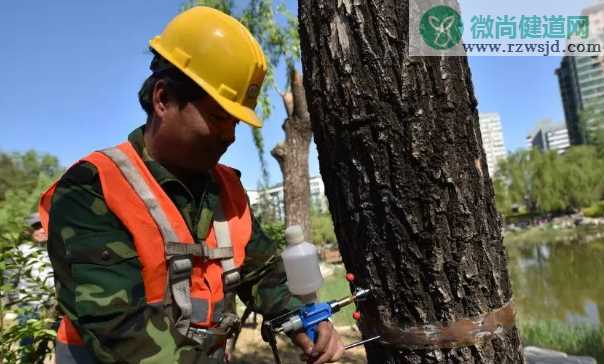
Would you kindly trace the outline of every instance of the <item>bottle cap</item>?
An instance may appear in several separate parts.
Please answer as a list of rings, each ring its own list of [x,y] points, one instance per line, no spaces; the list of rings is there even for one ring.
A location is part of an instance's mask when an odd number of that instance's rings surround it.
[[[289,245],[293,245],[301,243],[304,241],[304,236],[302,228],[300,225],[292,225],[285,230],[285,238]]]

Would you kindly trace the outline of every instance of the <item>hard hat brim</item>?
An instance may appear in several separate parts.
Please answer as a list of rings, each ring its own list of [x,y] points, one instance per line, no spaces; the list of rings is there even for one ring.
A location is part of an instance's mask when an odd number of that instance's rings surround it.
[[[181,67],[172,57],[170,52],[167,52],[155,38],[151,40],[149,43],[151,47],[169,62],[190,78],[196,83],[211,97],[230,115],[242,121],[255,128],[261,128],[264,124],[253,109],[244,106],[225,97],[220,95],[214,88],[198,76],[191,70],[185,67]]]
[[[251,126],[257,128],[261,128],[263,125],[263,123],[258,117],[254,110],[250,109],[230,100],[219,95],[212,95],[212,93],[204,88],[205,91],[229,114],[237,119],[242,121]]]

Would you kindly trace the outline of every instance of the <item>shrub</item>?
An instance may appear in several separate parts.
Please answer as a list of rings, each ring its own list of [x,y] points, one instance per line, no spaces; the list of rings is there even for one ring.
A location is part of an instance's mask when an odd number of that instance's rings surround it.
[[[583,209],[583,214],[587,217],[595,218],[596,217],[604,217],[604,201],[599,201],[601,202],[596,203],[591,206],[587,208]]]

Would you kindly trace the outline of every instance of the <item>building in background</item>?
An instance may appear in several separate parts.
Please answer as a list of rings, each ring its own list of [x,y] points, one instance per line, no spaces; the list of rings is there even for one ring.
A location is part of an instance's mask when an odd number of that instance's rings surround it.
[[[535,149],[546,150],[547,148],[547,142],[545,138],[545,133],[540,129],[539,128],[536,132],[534,131],[529,134],[526,139],[526,145],[527,149]]]
[[[483,147],[487,158],[487,164],[490,176],[494,176],[497,170],[497,165],[500,159],[506,159],[507,153],[504,143],[501,121],[500,115],[497,113],[480,113],[479,116]]]
[[[585,127],[581,122],[580,117],[582,110],[590,110],[596,113],[604,113],[604,55],[599,56],[585,56],[577,57],[567,56],[563,57],[560,67],[555,72],[558,78],[569,138],[572,145],[585,144]],[[603,45],[604,33],[604,1],[600,0],[582,11],[582,16],[589,16],[590,39],[584,42],[598,42]],[[585,125],[590,128],[596,125]]]
[[[560,154],[564,153],[570,146],[570,142],[568,132],[566,127],[563,123],[558,129],[551,130],[546,133],[546,139],[548,143],[548,149],[551,150],[556,151]]]
[[[576,68],[575,57],[564,56],[562,60],[561,65],[555,72],[558,78],[567,128],[571,144],[574,145],[584,144],[584,134],[580,125],[579,118],[579,114],[583,107],[582,101]]]
[[[283,221],[285,217],[284,212],[284,206],[283,187],[281,183],[280,183],[263,191],[267,200],[264,206],[268,205],[270,210],[273,212],[276,219]],[[261,200],[262,196],[261,191],[257,190],[246,190],[252,211],[257,217],[261,212],[261,207],[263,204]]]
[[[570,146],[569,134],[565,125],[561,123],[557,124],[553,123],[551,119],[545,119],[538,123],[536,128],[527,137],[527,148],[531,149],[535,148],[543,151],[548,150],[556,151],[560,154],[564,153]]]
[[[590,33],[597,34],[604,34],[604,0],[596,0],[593,4],[582,10],[582,16],[589,16],[590,20],[589,26],[590,28]]]
[[[264,191],[252,190],[247,191],[248,196],[252,209],[255,214],[259,214],[262,204],[262,192],[266,193],[267,202],[273,212],[278,220],[284,221],[285,217],[284,202],[284,191],[283,184],[280,183]],[[314,176],[309,179],[311,203],[311,207],[322,213],[328,213],[328,203],[325,194],[325,188],[321,176]]]

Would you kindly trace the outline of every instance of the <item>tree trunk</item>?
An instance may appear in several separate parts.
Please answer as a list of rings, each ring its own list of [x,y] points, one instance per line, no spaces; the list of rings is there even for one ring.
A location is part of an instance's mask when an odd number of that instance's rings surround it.
[[[294,68],[290,68],[290,77],[291,92],[285,92],[282,96],[287,113],[287,117],[282,126],[286,137],[284,142],[277,145],[271,152],[272,156],[278,161],[283,176],[284,192],[285,226],[296,225],[301,225],[306,238],[310,240],[310,196],[308,159],[310,142],[312,133],[302,78]]]
[[[365,338],[381,335],[381,340],[366,345],[368,363],[523,363],[522,348],[513,318],[512,293],[509,281],[499,219],[480,135],[477,107],[466,57],[408,57],[408,1],[300,0],[299,10],[304,80],[321,170],[340,248],[346,268],[357,276],[357,285],[371,289],[371,298],[360,305],[362,316],[359,326]]]

